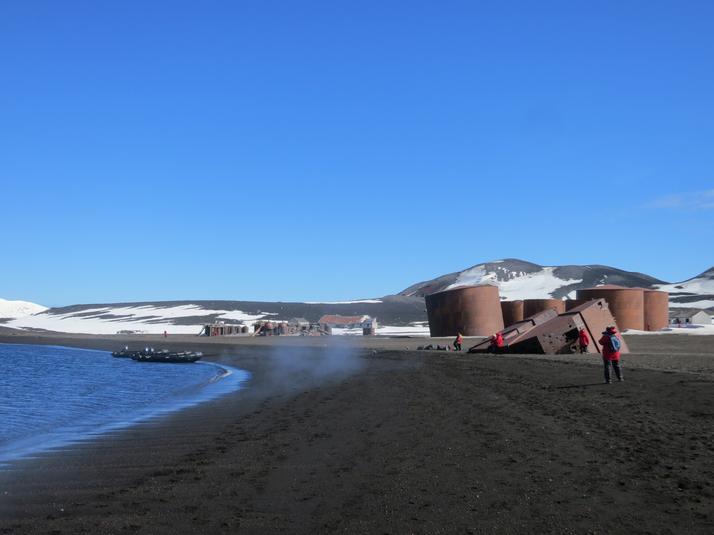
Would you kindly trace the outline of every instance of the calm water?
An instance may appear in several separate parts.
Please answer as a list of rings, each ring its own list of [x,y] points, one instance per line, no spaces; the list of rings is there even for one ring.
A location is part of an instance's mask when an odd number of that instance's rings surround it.
[[[210,399],[240,388],[249,377],[248,372],[205,362],[190,364],[144,363],[121,358],[113,358],[109,352],[52,346],[12,345],[0,344],[0,464],[94,436]]]

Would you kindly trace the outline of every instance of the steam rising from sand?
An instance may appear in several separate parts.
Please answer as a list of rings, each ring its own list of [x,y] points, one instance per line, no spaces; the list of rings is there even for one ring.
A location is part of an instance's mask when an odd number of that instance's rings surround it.
[[[272,347],[267,357],[269,361],[268,379],[272,385],[290,388],[292,386],[304,388],[327,382],[338,381],[356,373],[362,368],[364,364],[360,357],[360,350],[348,344],[330,344],[322,347]]]

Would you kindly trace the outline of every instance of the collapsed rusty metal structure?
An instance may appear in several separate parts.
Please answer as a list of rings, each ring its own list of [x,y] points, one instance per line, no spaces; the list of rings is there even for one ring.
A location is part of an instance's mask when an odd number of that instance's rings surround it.
[[[500,331],[505,345],[495,351],[499,353],[520,354],[565,354],[579,352],[579,331],[583,328],[588,335],[589,343],[586,349],[586,353],[600,353],[602,349],[599,343],[605,328],[617,325],[605,298],[591,300],[560,314],[553,308],[541,311]],[[494,352],[490,338],[471,347],[468,353],[485,353]],[[621,353],[629,353],[626,343],[622,340]]]
[[[584,328],[590,340],[587,352],[600,352],[598,341],[606,327],[615,326],[622,330],[633,329],[653,331],[668,327],[668,293],[656,290],[608,285],[578,290],[574,300],[546,299],[528,299],[513,301],[500,301],[498,286],[487,284],[462,286],[430,294],[425,297],[431,337],[456,336],[458,332],[465,336],[491,336],[499,332],[503,335],[506,353],[570,353],[577,342],[577,332]],[[471,347],[471,352],[489,351],[490,339]],[[622,351],[627,352],[627,347],[624,343]]]

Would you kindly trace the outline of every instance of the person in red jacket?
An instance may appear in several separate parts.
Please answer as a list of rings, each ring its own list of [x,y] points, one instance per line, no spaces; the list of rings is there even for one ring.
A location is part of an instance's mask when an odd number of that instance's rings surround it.
[[[578,336],[579,350],[581,354],[587,353],[587,349],[590,343],[588,335],[585,329],[581,328],[579,331]]]
[[[463,339],[462,335],[459,331],[455,340],[453,344],[455,352],[456,351],[461,351],[462,347]]]
[[[624,381],[623,375],[620,365],[620,351],[621,341],[614,326],[606,328],[601,339],[599,341],[602,351],[604,367],[604,373],[605,383],[611,384],[610,365],[614,369],[616,377],[620,382]]]
[[[498,353],[502,352],[502,348],[504,347],[504,341],[502,333],[498,332],[499,333],[494,334],[491,340],[491,344],[488,350],[493,353]]]

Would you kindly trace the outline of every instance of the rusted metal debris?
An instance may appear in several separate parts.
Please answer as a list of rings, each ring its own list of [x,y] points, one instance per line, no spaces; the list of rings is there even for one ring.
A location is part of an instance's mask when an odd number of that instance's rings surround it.
[[[552,320],[558,316],[557,312],[553,309],[543,311],[539,312],[500,331],[504,339],[505,346],[510,345],[514,340],[518,339],[523,335],[530,331],[537,326]],[[488,352],[491,344],[490,338],[487,339],[474,346],[469,349],[469,353],[475,353]]]
[[[607,326],[617,326],[605,299],[601,298],[587,302],[559,315],[554,308],[538,313],[501,331],[504,339],[504,346],[497,351],[498,353],[519,354],[567,354],[579,351],[578,342],[579,329],[585,329],[590,342],[587,348],[587,353],[601,353],[601,348],[598,342]],[[469,349],[469,353],[484,353],[492,351],[491,340],[487,339]],[[626,343],[622,340],[621,353],[629,353]]]

